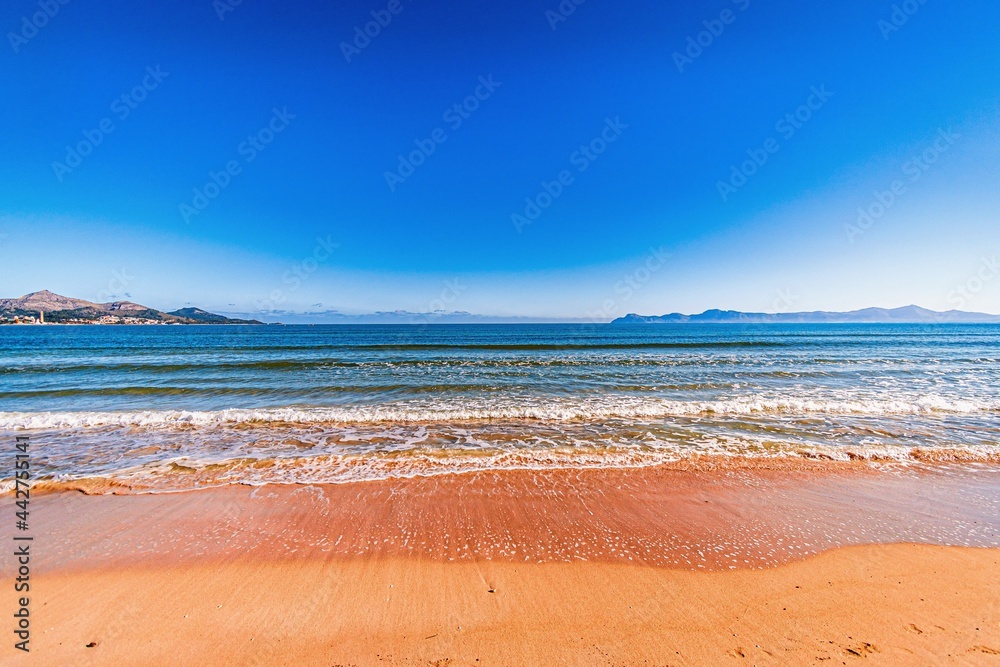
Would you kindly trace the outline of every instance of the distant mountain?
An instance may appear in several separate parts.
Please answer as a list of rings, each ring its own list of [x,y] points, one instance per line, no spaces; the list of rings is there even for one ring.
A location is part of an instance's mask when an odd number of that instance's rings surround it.
[[[911,305],[895,309],[869,308],[847,312],[835,312],[821,311],[786,313],[753,313],[715,309],[692,315],[676,313],[659,316],[643,316],[632,314],[614,320],[611,324],[676,323],[1000,323],[1000,315],[994,315],[953,310],[938,312]]]
[[[336,310],[306,311],[271,310],[252,312],[228,312],[233,317],[259,317],[267,322],[290,324],[408,324],[419,325],[442,324],[518,324],[568,322],[591,323],[591,319],[557,319],[541,317],[524,316],[484,315],[462,311],[417,312],[402,310],[365,313],[344,313]]]
[[[167,313],[128,301],[97,303],[55,294],[44,289],[18,298],[0,299],[0,322],[22,321],[37,318],[44,312],[45,323],[163,324],[262,324],[256,320],[232,319],[195,308],[187,308]]]
[[[234,319],[221,315],[212,313],[196,308],[184,308],[166,313],[169,315],[189,321],[191,323],[216,324],[229,324],[233,323],[246,324],[261,324],[261,322],[254,320]]]

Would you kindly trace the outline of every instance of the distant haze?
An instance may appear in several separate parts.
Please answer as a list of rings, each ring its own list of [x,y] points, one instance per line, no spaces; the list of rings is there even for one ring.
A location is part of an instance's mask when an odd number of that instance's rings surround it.
[[[490,316],[464,312],[448,312],[442,311],[422,313],[399,311],[352,315],[335,312],[273,313],[255,319],[244,313],[227,313],[244,319],[230,319],[196,308],[187,308],[166,312],[128,301],[95,303],[42,290],[16,298],[0,298],[0,315],[15,313],[73,313],[74,317],[95,318],[108,314],[141,316],[170,321],[193,323],[237,323],[262,319],[267,322],[353,324],[453,324],[476,323],[538,323],[562,321],[601,324],[607,320],[597,320]],[[847,312],[752,313],[717,309],[691,315],[677,313],[648,316],[632,314],[613,320],[612,324],[755,323],[985,323],[1000,322],[1000,316],[981,313],[957,311],[938,312],[915,306],[891,309],[871,308]]]

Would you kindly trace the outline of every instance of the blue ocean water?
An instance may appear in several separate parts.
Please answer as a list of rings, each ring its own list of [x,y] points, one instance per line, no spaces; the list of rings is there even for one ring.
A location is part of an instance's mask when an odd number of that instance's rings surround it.
[[[40,475],[59,481],[101,478],[150,489],[226,483],[324,482],[497,468],[642,466],[704,455],[873,459],[902,462],[932,458],[989,461],[1000,451],[1000,325],[565,325],[299,326],[0,326],[0,430],[34,437]]]

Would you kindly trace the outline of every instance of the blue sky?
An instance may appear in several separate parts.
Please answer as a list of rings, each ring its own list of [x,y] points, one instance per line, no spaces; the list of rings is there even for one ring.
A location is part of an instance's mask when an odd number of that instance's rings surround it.
[[[166,309],[192,304],[218,311],[271,313],[453,310],[504,316],[606,320],[627,313],[697,312],[712,307],[767,311],[906,305],[1000,312],[1000,279],[989,274],[1000,245],[1000,5],[985,1],[810,3],[752,0],[676,3],[531,0],[515,3],[354,0],[337,3],[211,0],[96,3],[12,0],[0,15],[0,83],[7,103],[0,107],[0,297],[44,289],[86,298],[127,298]]]

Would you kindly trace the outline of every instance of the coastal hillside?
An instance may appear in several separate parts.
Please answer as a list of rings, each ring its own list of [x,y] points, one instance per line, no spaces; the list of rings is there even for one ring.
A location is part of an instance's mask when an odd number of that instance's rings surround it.
[[[165,312],[128,301],[97,303],[56,294],[47,290],[43,290],[15,298],[0,299],[0,323],[29,323],[36,322],[74,324],[262,324],[256,320],[233,319],[196,308],[186,308],[170,312]]]

